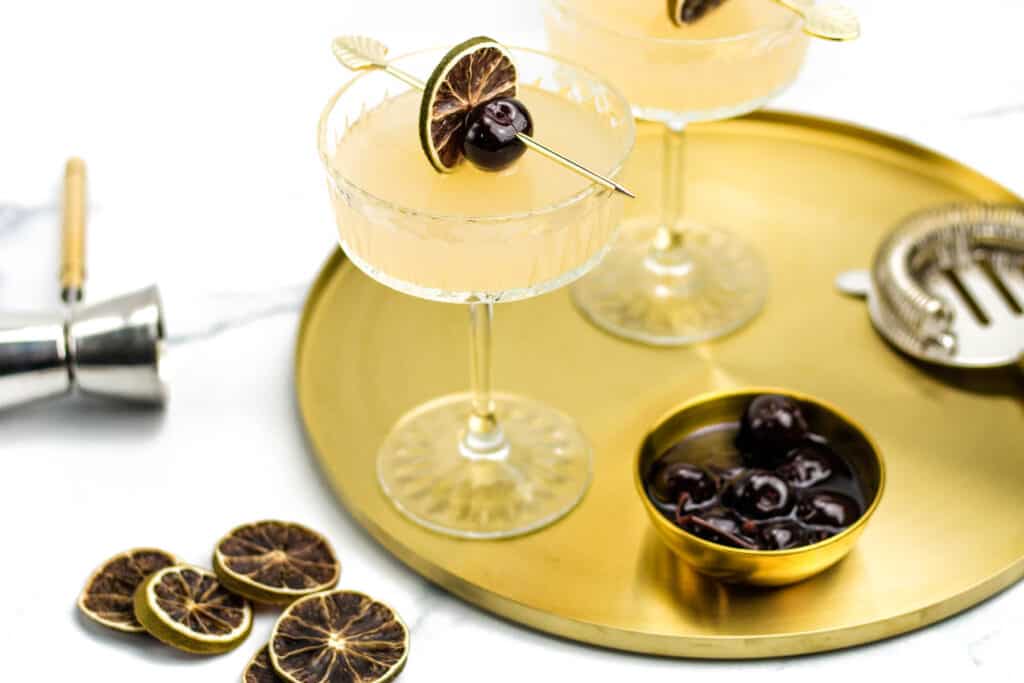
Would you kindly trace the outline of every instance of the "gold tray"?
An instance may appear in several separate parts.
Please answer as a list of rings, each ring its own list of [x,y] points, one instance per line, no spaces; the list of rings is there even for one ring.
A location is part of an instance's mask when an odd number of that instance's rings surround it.
[[[962,165],[914,145],[850,125],[797,115],[764,112],[742,119],[692,128],[689,140],[688,215],[729,226],[762,249],[774,278],[769,306],[755,323],[723,341],[675,350],[659,350],[624,342],[594,329],[575,312],[565,291],[496,308],[495,385],[549,402],[578,419],[595,446],[595,481],[580,507],[562,521],[529,537],[499,542],[456,541],[419,528],[396,512],[382,494],[375,476],[375,450],[399,415],[425,400],[467,388],[468,345],[464,307],[423,301],[391,291],[364,276],[338,252],[327,262],[308,299],[298,341],[295,376],[300,407],[316,456],[342,503],[378,541],[417,572],[474,604],[537,629],[601,646],[664,655],[708,658],[747,658],[799,654],[846,647],[920,628],[975,604],[1024,576],[1024,515],[1019,514],[1024,486],[1024,388],[1012,373],[937,371],[895,354],[872,330],[864,303],[839,296],[831,283],[841,270],[868,265],[881,235],[912,210],[951,200],[1020,201],[1007,190]],[[633,489],[631,464],[645,433],[666,410],[698,393],[748,385],[784,385],[837,403],[871,432],[887,458],[890,480],[885,500],[852,554],[831,571],[786,589],[762,590],[718,585],[683,566],[658,540]],[[635,212],[654,212],[658,200],[659,130],[644,127],[627,183],[645,195]]]

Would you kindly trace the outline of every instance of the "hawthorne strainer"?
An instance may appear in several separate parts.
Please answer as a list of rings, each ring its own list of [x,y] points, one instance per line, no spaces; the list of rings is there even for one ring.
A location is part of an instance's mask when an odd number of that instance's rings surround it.
[[[1024,207],[958,204],[922,211],[905,220],[880,244],[871,271],[849,271],[837,277],[837,288],[844,293],[867,298],[870,316],[876,330],[897,348],[918,359],[947,366],[985,368],[1020,364],[1024,370]]]

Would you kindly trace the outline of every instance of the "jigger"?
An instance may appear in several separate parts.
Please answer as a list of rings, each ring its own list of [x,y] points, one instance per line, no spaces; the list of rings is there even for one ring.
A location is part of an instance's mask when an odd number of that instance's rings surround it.
[[[0,410],[77,391],[90,395],[158,405],[167,399],[166,385],[161,374],[161,360],[165,336],[163,312],[158,290],[153,286],[92,305],[79,305],[84,285],[84,198],[85,168],[80,159],[68,161],[65,177],[63,242],[61,272],[62,297],[70,305],[66,310],[47,313],[0,313]]]
[[[157,288],[151,287],[93,305],[75,308],[70,315],[60,311],[44,314],[0,314],[0,410],[43,399],[66,395],[77,389],[85,394],[151,404],[162,404],[166,399],[166,386],[161,375],[161,361],[164,333],[162,309]]]

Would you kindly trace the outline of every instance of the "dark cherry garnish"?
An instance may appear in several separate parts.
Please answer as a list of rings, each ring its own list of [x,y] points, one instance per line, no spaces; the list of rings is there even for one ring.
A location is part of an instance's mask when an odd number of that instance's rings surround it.
[[[666,504],[681,504],[681,496],[686,496],[687,508],[705,503],[715,496],[718,491],[718,485],[716,479],[703,468],[685,462],[669,462],[657,469],[652,482],[651,491],[655,498]]]
[[[791,450],[784,463],[777,470],[778,474],[791,486],[797,488],[807,488],[825,482],[841,467],[836,457],[828,447],[820,444],[810,443]]]
[[[794,496],[786,482],[773,472],[762,470],[754,470],[732,482],[723,492],[722,498],[724,503],[746,517],[754,519],[766,519],[784,516],[792,510],[795,502]]]
[[[759,530],[759,537],[763,548],[767,550],[780,550],[807,545],[808,532],[803,525],[791,520],[784,520],[765,524]]]
[[[697,22],[709,12],[722,4],[725,0],[682,0],[681,6],[678,11],[677,23],[682,23],[691,24]]]
[[[768,394],[756,397],[749,404],[741,420],[739,433],[737,437],[737,445],[744,453],[744,457],[748,464],[754,467],[772,468],[780,464],[788,452],[800,445],[807,436],[809,428],[799,404],[788,397]]]
[[[524,143],[516,137],[518,133],[532,135],[533,127],[531,115],[523,103],[516,99],[508,97],[502,97],[480,104],[470,111],[466,118],[466,132],[463,144],[464,157],[481,170],[496,172],[507,168],[520,158],[526,150]]]
[[[840,493],[821,491],[806,496],[800,501],[797,507],[797,517],[806,524],[835,527],[846,527],[853,523],[861,514],[860,506],[851,498]]]
[[[742,535],[742,525],[735,515],[726,510],[721,511],[713,511],[700,515],[693,514],[677,517],[677,525],[684,530],[710,542],[728,546],[749,549],[756,549],[757,547],[753,542]]]

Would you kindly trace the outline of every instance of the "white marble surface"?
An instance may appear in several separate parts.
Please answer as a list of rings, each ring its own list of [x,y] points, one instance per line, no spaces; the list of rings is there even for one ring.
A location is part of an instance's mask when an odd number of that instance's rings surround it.
[[[332,226],[312,136],[321,105],[342,77],[328,51],[329,38],[340,32],[368,32],[389,40],[396,50],[448,42],[485,31],[511,42],[542,43],[534,1],[463,0],[290,3],[217,2],[132,3],[39,1],[6,4],[0,20],[0,204],[40,208],[22,221],[0,214],[0,309],[51,306],[55,300],[56,214],[52,210],[64,157],[79,153],[91,164],[91,296],[95,298],[157,280],[167,294],[172,333],[236,305],[263,320],[175,348],[172,403],[162,415],[75,401],[0,415],[0,519],[5,520],[0,567],[0,656],[5,680],[235,681],[249,654],[269,633],[273,615],[261,612],[250,643],[228,656],[198,661],[140,639],[114,636],[79,620],[72,604],[83,578],[105,555],[136,544],[160,545],[205,564],[214,538],[237,522],[268,516],[298,519],[329,532],[345,561],[343,585],[384,597],[397,606],[413,629],[414,648],[404,681],[633,680],[655,675],[713,681],[784,672],[789,680],[854,679],[874,674],[1019,680],[1019,650],[1024,638],[1024,586],[1019,586],[954,619],[902,638],[834,654],[754,663],[675,661],[610,652],[553,639],[492,617],[433,588],[377,547],[332,499],[305,447],[293,404],[291,358],[296,322],[294,300],[332,246]],[[968,162],[1024,194],[1024,4],[1017,0],[850,0],[863,16],[866,37],[854,46],[815,44],[805,74],[777,106],[831,115],[906,135]],[[216,293],[218,305],[194,306]]]

